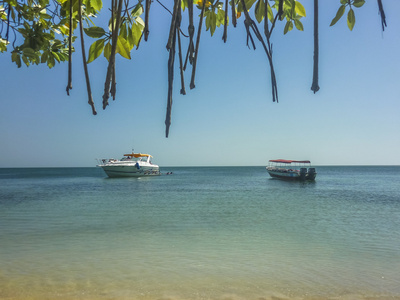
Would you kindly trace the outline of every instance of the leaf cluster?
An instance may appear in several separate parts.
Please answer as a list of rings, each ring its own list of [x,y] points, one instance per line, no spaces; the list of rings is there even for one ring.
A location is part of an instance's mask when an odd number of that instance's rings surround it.
[[[336,24],[342,17],[344,15],[347,8],[349,9],[347,13],[347,23],[349,30],[353,30],[356,21],[353,7],[358,8],[362,7],[364,5],[365,1],[366,0],[340,0],[340,4],[341,4],[337,12],[335,17],[332,20],[330,26],[332,26]]]
[[[120,16],[120,28],[118,35],[116,49],[116,53],[127,59],[131,59],[131,50],[135,47],[139,47],[143,30],[145,26],[143,19],[140,17],[144,11],[143,5],[139,2],[130,10],[126,10],[123,15]],[[104,57],[109,60],[111,54],[112,38],[112,19],[110,19],[108,29],[107,31],[101,27],[94,26],[85,28],[84,31],[89,37],[97,39],[89,48],[88,64],[96,59],[103,53]]]
[[[81,0],[82,4],[79,8],[79,0],[1,0],[0,5],[0,52],[6,52],[11,45],[11,58],[20,68],[23,63],[28,66],[32,64],[46,63],[50,69],[58,62],[67,61],[69,44],[68,37],[71,33],[73,42],[76,38],[75,32],[78,22],[78,10],[82,13],[85,34],[94,39],[89,49],[87,63],[92,62],[102,54],[108,60],[111,54],[112,38],[112,17],[107,26],[95,25],[93,21],[103,8],[103,0]],[[297,0],[244,0],[246,9],[253,12],[256,21],[260,23],[266,18],[273,27],[279,15],[279,20],[286,22],[282,33],[286,34],[294,28],[303,32],[304,27],[300,19],[307,15],[303,5]],[[144,12],[143,0],[137,0],[135,5],[126,6],[123,13],[120,17],[120,24],[116,48],[116,53],[127,59],[131,59],[131,51],[139,46],[145,25],[142,16]],[[229,8],[224,6],[224,1],[217,0],[192,0],[199,12],[205,2],[204,17],[206,29],[213,36],[218,27],[229,24],[229,17],[225,18],[225,11]],[[354,8],[362,7],[366,0],[340,0],[340,6],[335,17],[331,22],[331,26],[337,23],[347,9],[347,24],[351,31],[355,24]],[[242,0],[230,0],[229,4],[236,12],[236,18],[240,18],[243,12]],[[188,6],[188,0],[182,0],[182,8],[183,12]],[[72,5],[72,17],[69,12]],[[278,14],[281,5],[282,13]],[[74,50],[71,44],[72,53]]]
[[[38,0],[40,1],[29,0],[21,2],[14,0],[4,0],[0,6],[0,15],[1,27],[0,36],[1,40],[0,45],[0,51],[5,52],[11,43],[10,40],[13,40],[12,44],[13,48],[11,55],[12,61],[16,63],[19,68],[23,63],[28,66],[32,64],[46,63],[50,68],[54,66],[56,62],[59,62],[68,60],[66,40],[62,36],[57,38],[65,26],[54,10],[55,6],[47,0]]]

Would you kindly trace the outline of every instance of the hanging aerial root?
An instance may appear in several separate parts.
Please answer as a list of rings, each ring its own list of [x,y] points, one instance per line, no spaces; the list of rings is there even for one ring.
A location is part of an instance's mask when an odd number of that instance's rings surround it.
[[[195,77],[197,61],[199,45],[200,41],[201,32],[203,20],[203,16],[204,14],[206,1],[203,1],[202,9],[201,11],[197,36],[195,51],[194,56],[192,73],[191,77],[190,88],[191,89],[195,88]]]
[[[180,68],[181,86],[180,94],[185,95],[186,95],[184,79],[184,74],[183,63],[182,54],[181,43],[180,32],[177,28],[178,42],[179,58]]]
[[[251,25],[252,25],[250,20],[246,19],[245,20],[244,22],[247,34],[247,40],[246,44],[250,49],[249,44],[249,40],[250,40],[254,51],[255,49],[256,51],[256,47],[252,36],[250,31]]]
[[[115,64],[115,60],[112,68],[112,74],[111,78],[112,76],[111,84],[110,93],[114,101],[116,97],[116,77]]]
[[[224,24],[224,30],[222,40],[223,40],[225,44],[227,40],[227,34],[228,18],[228,0],[225,0],[225,7]]]
[[[233,25],[236,29],[237,24],[236,9],[235,1],[232,1],[232,6],[231,4],[232,11],[231,9],[232,23]]]
[[[247,44],[250,38],[251,41],[254,49],[255,49],[255,45],[252,37],[250,31],[251,28],[257,38],[261,43],[267,55],[268,60],[270,65],[271,76],[271,80],[272,92],[273,102],[278,102],[278,94],[276,78],[272,58],[272,48],[269,42],[270,32],[267,36],[268,47],[264,40],[257,27],[256,23],[252,20],[246,7],[245,1],[241,0],[242,5],[245,16],[245,25],[247,33]]]
[[[83,63],[86,81],[88,97],[88,102],[92,109],[93,116],[97,114],[92,97],[91,89],[88,71],[86,59],[83,30],[82,19],[81,9],[82,5],[82,0],[79,0],[79,6],[78,10],[79,24],[80,30],[81,44]]]
[[[169,130],[171,123],[171,117],[173,98],[172,99],[173,91],[174,67],[175,55],[176,41],[176,37],[179,32],[180,20],[181,0],[175,0],[174,5],[174,12],[173,10],[171,25],[169,39],[166,47],[169,52],[168,67],[168,87],[167,106],[166,117],[165,121],[166,129],[166,137],[168,138],[169,134]]]
[[[67,94],[69,97],[69,90],[73,89],[72,88],[72,31],[73,33],[72,17],[73,9],[72,0],[70,0],[69,17],[69,35],[68,40],[69,44],[68,51],[68,81],[66,89]]]
[[[175,37],[176,33],[177,20],[178,14],[178,10],[180,6],[180,0],[175,0],[174,2],[174,6],[172,16],[170,28],[170,31],[168,41],[166,46],[167,50],[170,50],[174,42],[173,39]]]
[[[169,130],[171,123],[171,117],[173,98],[172,99],[173,89],[174,67],[175,54],[176,36],[176,31],[177,33],[176,29],[173,35],[171,42],[172,42],[171,46],[169,50],[168,69],[168,90],[167,107],[165,124],[166,126],[166,137],[168,138],[169,134]]]
[[[283,4],[284,0],[280,0],[279,2],[278,11],[279,20],[282,21],[283,19]]]
[[[177,22],[176,27],[176,34],[178,38],[178,48],[179,52],[178,54],[179,58],[180,70],[181,84],[181,88],[180,92],[182,95],[186,95],[184,79],[184,73],[183,66],[182,51],[180,33],[180,27],[182,18],[181,9],[181,1],[180,1],[178,9],[178,15],[176,21]]]
[[[148,40],[149,32],[149,14],[151,2],[151,0],[146,0],[145,9],[145,19],[144,36],[144,40],[146,41]]]
[[[183,70],[186,70],[188,59],[190,64],[193,64],[194,56],[194,45],[193,40],[195,28],[194,29],[193,14],[193,0],[188,0],[187,6],[188,5],[189,24],[188,28],[189,36],[189,44],[186,56],[184,65]]]
[[[113,92],[113,97],[115,98],[116,89],[115,74],[115,63],[116,49],[119,29],[121,16],[122,6],[123,0],[119,0],[113,0],[112,9],[112,41],[111,52],[108,65],[106,78],[103,97],[103,110],[108,106],[108,97],[109,99],[111,81],[113,81],[113,85],[111,89]],[[117,2],[118,1],[118,6],[116,2]],[[114,22],[115,17],[116,21]],[[114,25],[115,22],[115,27]]]
[[[319,79],[319,43],[318,22],[318,17],[319,19],[318,10],[318,0],[314,0],[314,47],[313,68],[313,79],[311,89],[314,93],[315,94],[320,89],[318,81]]]
[[[385,27],[387,27],[386,20],[386,18],[382,3],[382,0],[377,0],[379,9],[379,11],[381,18],[382,27],[382,31],[384,31]]]

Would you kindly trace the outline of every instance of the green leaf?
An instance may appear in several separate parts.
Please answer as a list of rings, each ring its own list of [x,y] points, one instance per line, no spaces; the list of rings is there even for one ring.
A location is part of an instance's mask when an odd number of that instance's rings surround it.
[[[304,31],[304,28],[302,23],[298,19],[294,19],[294,23],[296,28],[300,31]]]
[[[6,52],[7,50],[7,46],[9,43],[7,40],[0,38],[0,52]]]
[[[268,5],[267,10],[268,18],[271,23],[273,23],[274,19],[274,17],[272,9],[268,2],[267,3]]]
[[[124,37],[122,38],[127,39],[128,35],[126,23],[122,23],[124,24],[121,24],[120,29],[119,36]]]
[[[137,23],[133,23],[132,26],[131,30],[132,36],[132,41],[130,41],[131,44],[135,46],[138,46],[142,32],[144,27],[141,24]],[[130,38],[129,34],[128,37],[129,38]]]
[[[255,8],[255,15],[256,19],[258,22],[259,23],[263,20],[265,12],[265,4],[264,0],[259,0],[256,5]]]
[[[108,61],[111,54],[111,43],[109,42],[105,45],[104,50],[104,56]]]
[[[206,26],[206,30],[210,30],[210,32],[212,37],[214,33],[216,28],[217,22],[217,15],[211,10],[207,10],[209,11],[206,11],[204,15],[205,15],[206,21],[205,19]]]
[[[345,11],[345,5],[341,5],[339,8],[335,17],[331,22],[330,26],[332,26],[337,23],[337,22],[343,15]]]
[[[303,17],[306,17],[306,11],[304,7],[300,2],[296,1],[295,4],[295,12],[299,15]]]
[[[63,53],[58,53],[59,57],[61,61],[68,61],[69,56],[67,55],[69,54]]]
[[[131,13],[131,17],[134,18],[139,16],[143,13],[144,9],[143,11],[143,7],[140,3],[136,5],[134,9],[133,9]]]
[[[246,1],[246,6],[247,10],[251,10],[250,9],[257,0],[246,0],[245,3]]]
[[[100,0],[90,0],[90,3],[93,8],[97,11],[100,11],[102,8],[102,1]]]
[[[293,29],[293,25],[292,21],[288,20],[290,21],[287,21],[287,22],[284,29],[284,34],[285,34]]]
[[[54,57],[50,56],[49,55],[47,62],[48,67],[51,69],[53,66],[54,68],[55,62],[55,61]]]
[[[185,11],[185,8],[189,6],[188,5],[187,0],[182,0],[181,7],[182,5],[182,10]]]
[[[84,28],[85,33],[90,37],[95,38],[99,38],[105,35],[105,30],[103,28],[99,27],[93,26],[94,27]]]
[[[41,63],[45,63],[47,61],[49,52],[48,51],[44,51],[41,58]]]
[[[356,0],[353,2],[353,6],[357,7],[357,8],[361,7],[365,4],[365,0]]]
[[[204,14],[205,20],[206,30],[207,32],[210,28],[210,19],[209,15],[211,11],[209,10],[207,11],[205,11]]]
[[[17,65],[19,69],[21,66],[21,58],[18,52],[14,51],[13,53],[12,51],[11,59],[12,57],[12,62],[15,62]]]
[[[103,39],[101,39],[96,41],[90,46],[89,51],[89,57],[87,63],[89,63],[93,61],[100,56],[104,48],[104,44],[105,40]]]
[[[217,15],[212,11],[210,15],[210,30],[211,36],[213,35],[216,29]]]
[[[347,24],[350,30],[353,30],[355,23],[355,16],[354,11],[353,9],[350,9],[349,13],[348,11],[347,20]]]
[[[250,10],[250,9],[257,0],[245,0],[246,9],[249,10]],[[243,8],[241,0],[238,4],[237,9],[238,12],[242,12],[244,11]]]
[[[29,48],[24,48],[23,51],[23,55],[29,58],[34,58],[35,56],[35,51],[33,49]]]
[[[123,57],[127,59],[131,59],[130,52],[129,44],[123,37],[119,36],[117,40],[116,54],[117,53],[118,53]]]
[[[225,11],[221,9],[218,9],[217,16],[217,21],[216,19],[217,25],[218,27],[225,24]]]
[[[129,45],[129,49],[132,50],[135,45],[134,42],[133,33],[132,35],[132,30],[128,25],[127,30],[128,30],[127,34],[127,38],[126,39]]]
[[[137,16],[135,20],[138,25],[142,26],[142,31],[144,29],[145,25],[145,24],[142,18],[138,17]]]
[[[22,59],[25,64],[25,65],[29,67],[30,63],[27,57],[23,55],[22,58]]]
[[[44,18],[42,19],[48,20],[52,19],[52,16],[48,15],[49,14],[43,13],[41,11],[40,16],[40,18]]]
[[[60,64],[60,59],[58,53],[56,52],[51,52],[51,54]]]

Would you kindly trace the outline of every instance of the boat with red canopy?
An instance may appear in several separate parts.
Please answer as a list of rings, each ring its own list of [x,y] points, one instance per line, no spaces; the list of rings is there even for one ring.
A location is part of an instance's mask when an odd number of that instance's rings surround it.
[[[305,181],[307,180],[311,181],[315,180],[317,174],[315,168],[311,167],[311,162],[308,160],[294,160],[278,159],[273,160],[269,160],[269,164],[266,168],[271,177],[288,180],[294,180]]]

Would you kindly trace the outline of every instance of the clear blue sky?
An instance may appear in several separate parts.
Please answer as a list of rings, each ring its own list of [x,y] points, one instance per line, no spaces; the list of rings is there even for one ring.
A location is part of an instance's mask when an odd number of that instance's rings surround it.
[[[165,115],[167,96],[167,69],[168,53],[165,48],[171,18],[155,1],[152,6],[149,41],[132,53],[132,60],[117,59],[117,98],[103,111],[101,107],[106,67],[104,58],[89,64],[93,97],[99,114],[93,117],[87,98],[79,46],[74,56],[73,89],[69,98],[65,91],[67,80],[67,64],[58,65],[50,70],[45,66],[23,67],[19,69],[12,63],[9,53],[1,54],[0,61],[2,72],[0,122],[0,167],[88,167],[96,165],[96,158],[118,158],[133,148],[139,152],[152,154],[155,162],[162,166],[185,166],[238,165],[243,166],[266,165],[269,159],[309,159],[316,165],[358,165],[379,164],[400,165],[400,17],[400,1],[384,1],[388,27],[382,32],[376,1],[368,1],[362,8],[356,9],[356,25],[352,32],[347,29],[345,17],[332,27],[328,27],[339,5],[339,1],[320,1],[320,91],[315,94],[310,90],[312,78],[313,38],[312,24],[313,20],[312,0],[303,0],[308,16],[303,20],[304,32],[293,30],[283,37],[283,26],[278,26],[273,35],[274,58],[280,103],[273,103],[271,97],[270,74],[265,53],[258,42],[256,52],[247,48],[243,17],[239,20],[237,28],[229,27],[227,44],[221,40],[223,29],[219,28],[211,39],[209,32],[203,31],[198,62],[195,89],[189,90],[190,72],[186,74],[186,96],[180,95],[180,81],[176,67],[170,138],[165,138]]]

